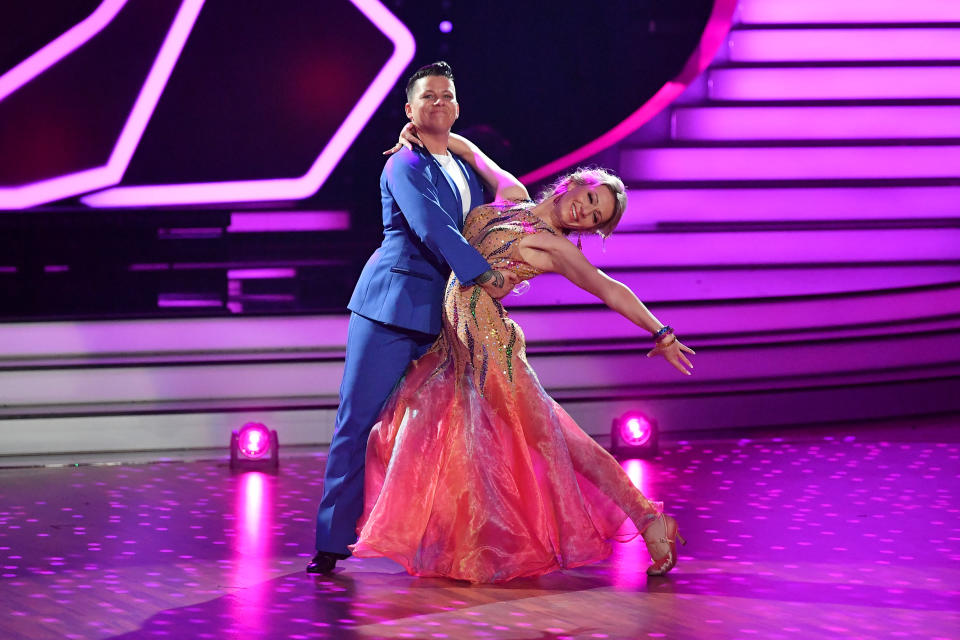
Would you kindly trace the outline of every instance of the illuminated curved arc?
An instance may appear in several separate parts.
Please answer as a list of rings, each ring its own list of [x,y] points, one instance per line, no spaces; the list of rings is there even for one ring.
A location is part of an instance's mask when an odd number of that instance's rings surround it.
[[[350,0],[394,45],[394,51],[328,143],[314,164],[304,176],[304,192],[293,197],[300,198],[308,197],[319,189],[376,110],[389,93],[415,55],[415,42],[413,36],[403,23],[398,19],[377,0]]]
[[[5,73],[0,78],[0,102],[23,86],[66,57],[99,33],[111,22],[129,0],[104,0],[90,15]]]
[[[105,165],[15,187],[0,188],[0,208],[21,209],[110,186],[120,181],[128,165],[189,35],[205,0],[183,0],[111,153]]]
[[[406,26],[377,0],[350,0],[393,44],[394,51],[311,166],[303,176],[293,178],[117,187],[88,195],[81,199],[83,203],[93,207],[115,207],[265,201],[301,199],[312,195],[320,188],[413,58],[415,50],[414,38]]]
[[[730,29],[738,0],[716,0],[703,32],[700,42],[677,77],[668,82],[650,99],[618,125],[587,144],[551,162],[520,177],[520,181],[526,184],[531,184],[555,174],[562,170],[590,157],[620,141],[647,122],[674,101],[709,64],[723,43]]]

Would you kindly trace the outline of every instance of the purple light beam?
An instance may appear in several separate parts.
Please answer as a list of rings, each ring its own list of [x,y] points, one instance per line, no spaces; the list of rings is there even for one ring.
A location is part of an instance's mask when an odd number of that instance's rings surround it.
[[[4,99],[86,43],[106,27],[126,4],[128,0],[104,0],[89,16],[8,71],[0,77],[0,102]]]
[[[113,149],[106,165],[20,186],[0,189],[0,208],[22,209],[116,184],[123,176],[169,77],[205,0],[184,0],[173,22]]]
[[[349,229],[349,212],[345,211],[243,211],[232,213],[229,226],[227,228],[227,233],[313,231],[344,230]]]
[[[86,196],[81,200],[90,207],[138,207],[142,206],[292,200],[309,197],[319,189],[412,59],[415,51],[415,43],[410,31],[377,0],[350,0],[394,45],[394,52],[367,89],[310,168],[303,176],[295,178],[117,187]]]

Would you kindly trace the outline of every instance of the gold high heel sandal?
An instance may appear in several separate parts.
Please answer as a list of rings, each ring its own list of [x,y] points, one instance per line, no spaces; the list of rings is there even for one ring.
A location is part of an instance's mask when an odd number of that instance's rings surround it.
[[[677,564],[676,540],[686,546],[686,540],[679,534],[676,520],[672,517],[660,513],[651,518],[643,527],[640,532],[645,542],[653,564],[645,570],[648,576],[663,576]]]

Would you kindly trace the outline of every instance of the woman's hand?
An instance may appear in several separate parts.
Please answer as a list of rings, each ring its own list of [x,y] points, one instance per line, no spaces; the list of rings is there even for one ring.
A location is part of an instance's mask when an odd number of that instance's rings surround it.
[[[691,373],[686,367],[693,368],[692,363],[684,353],[695,354],[695,351],[684,345],[674,336],[672,340],[669,337],[657,343],[655,347],[647,353],[647,357],[651,357],[661,355],[671,364],[685,375],[691,375]]]
[[[383,155],[390,155],[399,151],[402,147],[412,150],[414,145],[422,147],[423,144],[417,135],[416,127],[412,122],[408,122],[401,130],[398,138],[398,142],[391,148],[383,152]]]

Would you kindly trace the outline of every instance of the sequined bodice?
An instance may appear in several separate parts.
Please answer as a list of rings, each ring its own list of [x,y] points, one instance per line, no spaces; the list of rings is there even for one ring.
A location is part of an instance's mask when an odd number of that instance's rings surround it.
[[[543,272],[522,260],[519,245],[524,236],[542,232],[546,232],[556,235],[556,230],[531,212],[533,202],[513,203],[509,202],[481,206],[471,210],[465,222],[464,237],[487,259],[493,269],[515,272],[521,280],[527,280]]]
[[[504,385],[513,385],[515,370],[527,368],[524,335],[519,326],[509,318],[509,314],[502,304],[477,285],[462,286],[455,274],[451,274],[444,296],[443,332],[432,350],[444,353],[443,363],[453,362],[458,378],[470,367],[475,386],[483,396],[491,379],[501,380]],[[465,221],[464,237],[487,259],[492,268],[515,273],[523,281],[542,273],[539,269],[525,262],[520,255],[520,242],[524,237],[541,232],[557,234],[556,230],[531,212],[533,202],[487,204],[472,210]]]

